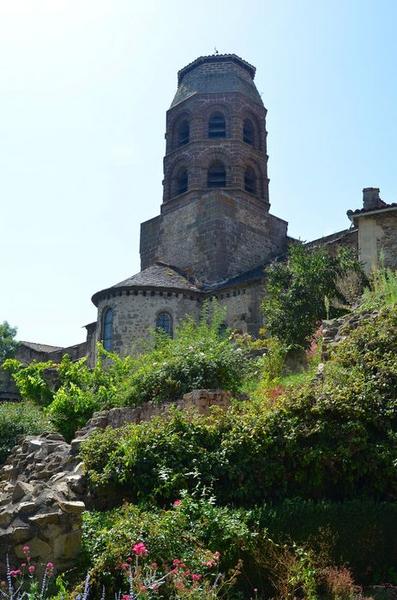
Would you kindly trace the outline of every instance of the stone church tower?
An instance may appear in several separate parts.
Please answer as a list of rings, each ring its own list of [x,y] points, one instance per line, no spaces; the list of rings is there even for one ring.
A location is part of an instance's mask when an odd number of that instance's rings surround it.
[[[178,89],[167,114],[166,137],[166,154],[164,160],[164,192],[160,216],[143,223],[141,229],[141,265],[143,269],[158,261],[175,266],[193,277],[202,284],[217,284],[252,268],[285,250],[287,222],[269,215],[269,196],[268,192],[266,110],[254,83],[255,68],[235,55],[216,55],[197,59],[178,73]]]
[[[179,71],[177,90],[166,117],[166,152],[164,160],[164,191],[160,215],[141,224],[141,272],[111,287],[96,293],[92,299],[98,310],[98,321],[87,326],[89,354],[95,356],[95,342],[101,339],[105,347],[126,355],[136,340],[146,336],[157,326],[172,334],[176,324],[188,315],[198,317],[202,302],[207,298],[217,298],[227,311],[226,324],[234,328],[256,334],[261,323],[260,304],[263,293],[263,267],[276,256],[285,253],[287,245],[287,222],[268,213],[270,205],[268,192],[266,110],[254,82],[255,67],[233,54],[200,57]]]

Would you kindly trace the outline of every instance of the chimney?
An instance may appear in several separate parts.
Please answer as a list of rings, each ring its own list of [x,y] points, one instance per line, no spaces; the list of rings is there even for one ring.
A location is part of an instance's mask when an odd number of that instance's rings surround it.
[[[373,188],[369,187],[363,189],[363,209],[374,209],[383,206],[384,202],[380,198],[379,194],[381,189],[377,188]]]

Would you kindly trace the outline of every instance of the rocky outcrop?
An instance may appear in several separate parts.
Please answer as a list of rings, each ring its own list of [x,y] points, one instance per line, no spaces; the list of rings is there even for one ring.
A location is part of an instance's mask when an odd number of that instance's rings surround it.
[[[128,423],[140,423],[158,415],[166,415],[172,405],[184,410],[195,410],[202,414],[207,413],[210,407],[215,405],[225,408],[230,405],[231,393],[218,390],[195,390],[176,402],[159,405],[149,403],[137,408],[122,407],[96,413],[69,445],[61,435],[52,433],[26,437],[21,444],[14,449],[0,471],[0,572],[5,570],[4,560],[7,553],[12,564],[23,557],[23,545],[29,545],[32,558],[39,562],[53,561],[60,570],[72,565],[80,550],[82,512],[86,509],[87,494],[82,464],[79,460],[78,453],[81,444],[95,429],[110,427],[116,428]]]
[[[60,569],[66,566],[79,553],[81,532],[81,514],[86,506],[81,499],[84,493],[82,466],[71,454],[71,448],[59,434],[52,433],[36,437],[32,436],[26,437],[21,445],[15,448],[0,472],[0,565],[8,552],[11,561],[24,558],[22,549],[25,544],[30,545],[31,557],[44,562],[50,560],[55,561]]]
[[[322,361],[326,361],[330,356],[331,351],[337,344],[346,339],[351,331],[355,329],[365,320],[374,319],[379,315],[379,311],[365,312],[358,312],[356,311],[335,319],[323,321],[323,328],[322,332],[323,336],[322,351]]]

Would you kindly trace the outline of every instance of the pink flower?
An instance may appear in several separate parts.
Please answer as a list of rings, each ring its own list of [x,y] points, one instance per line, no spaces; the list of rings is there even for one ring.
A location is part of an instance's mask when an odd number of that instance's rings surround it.
[[[192,580],[195,581],[200,581],[202,577],[202,575],[193,573],[191,576]]]
[[[36,568],[34,565],[30,565],[28,568],[29,573],[32,574],[35,572]]]
[[[9,573],[10,576],[13,577],[17,577],[21,575],[21,573],[20,569],[14,569],[16,570],[11,570]]]
[[[174,501],[173,504],[173,505],[175,508],[181,505],[182,503],[183,502],[179,499],[178,499]]]
[[[26,546],[23,546],[22,550],[25,555],[29,554],[30,550],[30,547],[28,545],[24,545]]]
[[[144,543],[142,542],[138,542],[140,543],[136,543],[132,548],[132,552],[137,556],[146,556],[148,553],[148,551]]]
[[[53,573],[54,568],[54,564],[52,562],[48,562],[46,566],[46,572],[48,576],[51,576]]]
[[[121,569],[128,571],[130,567],[131,566],[127,563],[122,563],[120,566]]]
[[[131,600],[131,596],[128,594],[124,594],[121,596],[121,600]]]

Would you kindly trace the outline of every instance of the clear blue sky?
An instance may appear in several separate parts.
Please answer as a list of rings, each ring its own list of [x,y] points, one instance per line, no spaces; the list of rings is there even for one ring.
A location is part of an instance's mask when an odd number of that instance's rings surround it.
[[[214,51],[235,53],[257,66],[256,84],[268,109],[268,140],[271,211],[289,221],[289,234],[308,240],[348,226],[345,210],[361,206],[361,188],[368,186],[380,187],[383,200],[397,201],[397,34],[397,3],[393,0],[202,0],[198,2],[171,0],[0,0],[0,174],[1,228],[0,317],[19,327],[18,338],[64,346],[84,340],[82,325],[96,319],[96,311],[89,298],[93,293],[139,271],[139,223],[156,215],[161,204],[165,122],[165,113],[176,89],[176,71],[200,55]]]

